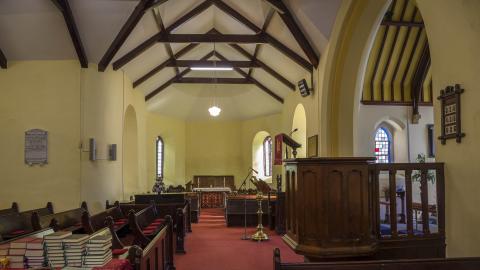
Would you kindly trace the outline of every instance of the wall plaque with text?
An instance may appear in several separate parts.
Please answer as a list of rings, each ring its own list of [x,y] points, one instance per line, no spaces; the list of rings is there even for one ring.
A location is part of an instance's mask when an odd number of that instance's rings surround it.
[[[25,163],[29,165],[33,165],[38,164],[43,165],[48,163],[48,132],[40,129],[33,129],[25,132]]]
[[[442,144],[446,144],[446,140],[451,139],[456,139],[457,142],[460,143],[462,138],[466,134],[462,132],[461,125],[461,109],[460,96],[464,91],[458,83],[454,86],[448,86],[443,90],[438,98],[441,102],[441,136],[438,137]]]

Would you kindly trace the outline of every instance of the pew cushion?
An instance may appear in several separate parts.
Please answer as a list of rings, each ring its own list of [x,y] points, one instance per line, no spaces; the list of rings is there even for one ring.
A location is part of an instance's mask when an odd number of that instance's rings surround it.
[[[142,233],[146,235],[149,235],[154,233],[156,231],[152,229],[144,229],[143,231],[142,229]]]
[[[13,235],[17,235],[24,234],[28,231],[22,230],[16,230],[9,233],[9,234]]]
[[[128,249],[113,249],[112,251],[112,255],[115,256],[117,256],[122,255],[128,251]]]
[[[119,218],[121,219],[116,219],[115,222],[124,222],[124,223],[128,222],[128,219],[124,218]]]
[[[123,225],[127,222],[123,221],[117,221],[113,224],[118,225]]]

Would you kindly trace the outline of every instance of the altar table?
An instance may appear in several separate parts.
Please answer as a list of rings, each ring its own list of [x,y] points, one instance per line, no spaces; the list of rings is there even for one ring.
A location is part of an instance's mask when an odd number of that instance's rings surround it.
[[[213,187],[209,188],[194,188],[193,190],[194,192],[198,192],[200,195],[201,208],[224,208],[225,206],[226,195],[227,193],[231,193],[231,189],[228,187]]]

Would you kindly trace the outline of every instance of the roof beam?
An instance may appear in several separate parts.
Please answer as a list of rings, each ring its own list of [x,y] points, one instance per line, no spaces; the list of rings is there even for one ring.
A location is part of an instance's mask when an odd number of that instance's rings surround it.
[[[230,44],[230,46],[241,54],[245,57],[254,62],[263,68],[263,70],[270,74],[272,76],[286,86],[293,91],[295,91],[296,87],[294,84],[289,81],[284,77],[262,61],[253,57],[250,53],[245,50],[240,46],[236,44]]]
[[[154,68],[150,71],[132,83],[134,88],[141,84],[162,70],[173,60],[170,58],[165,61],[159,65]],[[196,44],[192,43],[183,48],[174,55],[174,58],[177,59],[181,57],[185,54],[189,52],[193,49],[199,45],[200,44]]]
[[[295,52],[267,33],[263,32],[264,37],[266,42],[270,44],[270,45],[278,50],[293,61],[311,73],[313,69],[313,65]],[[262,33],[262,29],[261,29],[245,17],[222,1],[220,0],[210,0],[215,6],[240,22],[257,34]]]
[[[159,9],[153,9],[152,12],[155,19],[160,32],[166,32],[166,30],[161,16],[158,10]],[[166,43],[165,44],[165,49],[167,52],[170,58],[171,59],[175,59],[171,45],[172,44]],[[177,66],[175,69],[175,73],[178,75],[180,72],[179,68]]]
[[[419,105],[421,101],[421,96],[423,86],[431,61],[428,42],[425,42],[417,67],[413,76],[412,83],[412,98],[413,114],[412,123],[418,123],[418,118],[416,118],[419,114]]]
[[[263,24],[262,29],[263,32],[267,32],[266,31],[272,19],[274,14],[274,10],[272,9],[270,9]],[[254,60],[258,58],[257,57],[261,47],[261,44],[257,44],[254,51],[253,58]],[[250,68],[248,74],[250,77],[251,75],[253,70],[254,69]]]
[[[123,44],[138,23],[143,16],[145,12],[150,6],[155,1],[151,0],[140,0],[139,2],[113,41],[98,64],[98,70],[103,72],[108,66],[110,62]]]
[[[381,25],[388,26],[399,26],[414,27],[418,27],[422,28],[424,27],[424,23],[423,22],[405,21],[397,21],[387,20],[383,20],[381,23]]]
[[[167,65],[165,66],[170,67],[206,67],[222,67],[243,68],[258,68],[261,66],[256,63],[252,61],[216,61],[196,60],[177,60],[173,61],[169,61]]]
[[[254,84],[246,78],[220,78],[198,77],[181,77],[183,78],[178,78],[173,82],[175,83],[192,84]]]
[[[4,69],[8,68],[7,67],[7,60],[4,54],[0,48],[0,67]]]
[[[88,60],[84,48],[83,44],[81,40],[79,32],[74,19],[72,11],[69,4],[68,0],[52,0],[56,7],[60,10],[62,14],[71,38],[78,58],[80,62],[82,68],[88,68]]]
[[[314,67],[317,67],[319,62],[319,57],[306,37],[305,33],[304,33],[295,20],[293,16],[286,5],[284,4],[282,0],[265,0],[273,6],[276,10],[280,10],[283,12],[278,12],[281,18],[292,34],[299,45]]]
[[[177,80],[181,78],[190,72],[191,72],[191,68],[187,68],[169,80],[153,91],[145,96],[145,101],[147,101],[149,100],[161,92],[176,81]],[[200,59],[202,60],[206,60],[210,58],[214,55],[214,52],[212,51]]]
[[[231,34],[214,34],[208,33],[206,34],[170,34],[162,35],[158,40],[158,42],[167,43],[230,43],[244,43],[249,44],[266,43],[265,36],[262,34],[251,35]]]
[[[153,8],[158,6],[168,1],[169,0],[154,0],[152,1],[145,6],[145,10],[153,9]]]
[[[245,78],[245,79],[254,84],[263,91],[279,102],[283,104],[284,102],[283,98],[282,98],[276,94],[267,87],[252,77],[247,74],[249,73],[244,72],[242,69],[238,68],[234,68],[235,71]],[[215,52],[215,55],[220,59],[224,61],[229,61],[224,56],[217,52]]]
[[[176,21],[165,29],[165,31],[161,31],[148,39],[142,43],[114,62],[113,67],[115,71],[119,69],[131,61],[145,51],[157,43],[159,38],[164,34],[171,32],[197,15],[201,13],[211,6],[211,1],[207,0],[197,6],[192,10],[181,17]]]

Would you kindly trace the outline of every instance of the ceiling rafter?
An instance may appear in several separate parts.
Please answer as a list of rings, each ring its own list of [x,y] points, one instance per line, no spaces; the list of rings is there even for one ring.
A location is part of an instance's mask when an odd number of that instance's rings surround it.
[[[423,22],[405,21],[397,21],[387,20],[383,20],[381,23],[381,25],[388,26],[399,26],[414,27],[418,27],[422,28],[424,27],[424,23]]]
[[[223,61],[225,60],[217,61],[195,60],[174,60],[172,61],[168,61],[168,62],[166,66],[169,67],[177,67],[175,68],[182,67],[221,67],[244,68],[258,68],[261,66],[259,65],[253,61]]]
[[[173,83],[194,84],[254,84],[254,83],[246,78],[220,78],[198,77],[182,77],[180,78],[176,78]]]
[[[262,67],[264,71],[265,71],[293,91],[295,91],[295,85],[288,80],[269,66],[262,61],[258,59],[254,59],[252,55],[240,46],[236,44],[229,44],[230,46],[241,54],[248,59],[253,61]]]
[[[267,14],[266,18],[262,27],[262,32],[266,32],[267,29],[270,23],[273,18],[274,12],[273,8],[270,8]],[[261,47],[261,44],[257,44],[255,47],[255,48],[252,60],[256,60]],[[254,69],[250,68],[248,74],[250,77],[251,75],[253,70]]]
[[[415,123],[415,118],[419,113],[419,104],[422,100],[422,88],[427,75],[428,70],[430,66],[431,61],[428,42],[426,42],[423,48],[417,67],[413,76],[412,83],[412,93],[413,119],[412,119]]]
[[[284,103],[284,99],[279,96],[272,91],[267,87],[252,77],[250,76],[240,68],[234,68],[234,70],[246,79],[254,84],[263,91],[279,102],[283,104]],[[221,60],[225,61],[229,61],[229,60],[219,53],[215,51],[215,55]]]
[[[295,20],[292,14],[282,0],[264,0],[268,3],[274,6],[282,20],[290,31],[300,47],[306,55],[314,67],[317,67],[319,62],[319,57],[315,51],[304,33]]]
[[[138,79],[133,82],[133,87],[135,88],[156,74],[165,68],[172,61],[171,57],[159,65],[154,68],[150,71]],[[199,44],[193,43],[186,46],[179,51],[174,55],[174,58],[177,59],[181,57],[185,54],[189,52],[199,45]]]
[[[0,67],[4,69],[7,69],[7,60],[4,54],[0,48]]]
[[[60,11],[62,14],[71,38],[78,58],[82,68],[88,68],[88,61],[83,44],[81,40],[79,32],[71,9],[68,0],[51,0]]]
[[[161,36],[158,40],[158,42],[165,43],[241,43],[250,44],[267,43],[266,39],[266,35],[262,34],[249,35],[239,34],[212,34],[208,33],[206,34],[166,34]]]
[[[166,32],[166,30],[161,16],[158,10],[159,9],[152,9],[152,12],[155,19],[160,32]],[[172,59],[176,59],[175,57],[170,43],[165,43],[164,45],[167,52],[171,60]],[[181,72],[180,71],[178,67],[175,67],[175,72],[177,75]]]
[[[164,32],[160,32],[154,35],[133,49],[113,63],[114,71],[119,69],[131,61],[145,51],[157,43],[159,38],[163,35],[171,32],[183,24],[192,19],[210,7],[211,5],[210,1],[206,0],[197,6],[193,9],[182,16],[172,24],[166,28]]]
[[[407,31],[403,40],[403,42],[401,46],[401,50],[399,55],[399,59],[402,59],[404,54],[406,50],[406,46],[412,29],[412,27],[407,26]],[[390,86],[393,90],[394,86],[394,82],[396,81],[397,76],[400,66],[401,61],[397,61],[393,74]],[[415,8],[411,18],[409,22],[414,22],[416,16],[418,12],[418,8]],[[404,101],[404,94],[402,89],[401,96],[401,100]]]
[[[141,19],[147,10],[164,2],[166,2],[162,0],[140,0],[139,2],[115,38],[112,42],[100,61],[98,65],[98,70],[103,72],[108,66],[111,61],[115,55],[124,43],[135,27]]]
[[[286,56],[309,72],[313,72],[313,65],[306,60],[291,49],[286,46],[282,43],[269,34],[265,32],[263,32],[264,37],[266,42],[278,50]],[[262,33],[262,29],[261,29],[245,17],[225,3],[221,0],[209,0],[218,8],[243,24],[251,30],[256,33]]]
[[[181,72],[177,75],[170,79],[159,87],[154,90],[145,96],[145,101],[147,101],[149,100],[161,92],[169,86],[175,82],[175,80],[177,80],[181,78],[190,72],[191,72],[191,68],[187,68]],[[211,52],[207,54],[199,60],[207,60],[213,56],[214,54],[214,52],[212,50]]]
[[[385,84],[385,79],[392,59],[393,53],[395,49],[395,45],[397,41],[399,35],[400,29],[399,27],[396,27],[393,41],[393,46],[391,46],[390,51],[389,49],[386,65],[382,73],[381,81],[381,85],[380,83],[382,93],[384,92]],[[400,19],[403,20],[405,15],[406,10],[409,2],[405,1],[403,4],[402,10],[401,12]],[[391,100],[394,100],[394,89],[393,86],[390,90]]]
[[[220,0],[206,0],[184,15],[171,25],[167,27],[165,32],[160,32],[154,35],[123,56],[114,63],[114,69],[119,69],[149,48],[158,42],[166,42],[170,43],[179,42],[227,42],[229,41],[235,43],[268,43],[309,72],[313,72],[313,65],[306,60],[291,49],[286,46],[269,34],[265,32],[238,12]],[[253,35],[234,35],[223,37],[217,37],[218,40],[208,40],[208,32],[204,38],[199,35],[193,35],[189,37],[197,40],[188,41],[189,35],[175,35],[169,34],[174,30],[186,22],[192,19],[207,9],[213,5],[246,26],[251,30],[257,34]]]

